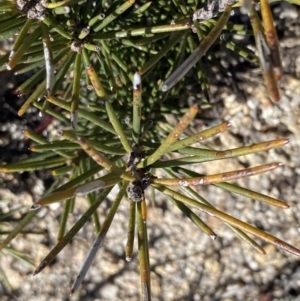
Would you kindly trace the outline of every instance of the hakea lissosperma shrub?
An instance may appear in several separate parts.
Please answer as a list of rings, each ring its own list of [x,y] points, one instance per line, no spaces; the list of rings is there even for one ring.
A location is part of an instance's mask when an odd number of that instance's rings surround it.
[[[265,252],[249,235],[253,235],[297,255],[300,251],[284,242],[215,208],[190,187],[200,185],[214,185],[237,194],[283,208],[289,207],[285,202],[226,182],[268,171],[278,167],[280,163],[272,163],[241,170],[206,176],[200,175],[182,166],[209,161],[231,158],[282,146],[288,143],[288,139],[281,139],[221,152],[192,146],[227,129],[229,124],[225,123],[190,136],[183,136],[186,128],[192,125],[197,113],[196,104],[187,110],[173,101],[174,97],[187,96],[186,85],[196,83],[202,88],[205,98],[209,100],[209,85],[201,59],[205,57],[214,66],[224,69],[210,49],[213,44],[228,48],[249,61],[260,64],[267,92],[274,101],[278,101],[280,96],[276,82],[283,77],[276,34],[268,2],[261,0],[262,23],[254,8],[251,1],[243,1],[244,9],[249,16],[253,30],[248,30],[245,25],[231,24],[230,19],[236,1],[208,1],[204,4],[200,1],[113,1],[69,0],[54,2],[34,0],[0,0],[0,41],[13,37],[14,41],[10,51],[2,51],[0,58],[0,70],[12,70],[16,75],[31,72],[29,78],[16,89],[16,93],[28,97],[18,112],[21,116],[33,105],[43,114],[48,114],[61,121],[63,129],[58,133],[60,138],[51,142],[31,131],[25,131],[25,135],[36,143],[30,147],[32,151],[41,153],[18,163],[1,166],[0,171],[15,172],[52,168],[57,180],[52,192],[36,202],[33,209],[55,202],[65,201],[57,244],[34,271],[36,275],[50,263],[92,216],[97,237],[72,288],[72,293],[76,290],[88,269],[109,228],[120,202],[130,200],[126,260],[131,260],[133,250],[135,227],[137,231],[143,301],[151,299],[150,278],[146,213],[147,209],[144,191],[151,187],[165,195],[204,232],[214,239],[217,235],[192,210],[196,209],[219,218],[239,236],[260,252]],[[68,215],[78,195],[87,195],[90,207],[72,228],[65,234],[65,227]],[[112,206],[101,227],[95,210],[117,184],[119,191]],[[237,43],[232,39],[233,34],[247,35],[254,34],[258,55]],[[37,212],[32,210],[1,244],[2,249],[15,237]],[[163,114],[184,115],[173,129],[165,123]],[[195,76],[187,80],[183,76],[194,66]],[[96,178],[100,170],[107,170],[107,175]],[[143,80],[143,102],[141,98],[141,76]],[[157,174],[165,174],[167,178],[156,178]],[[59,187],[59,183],[67,178],[67,182]],[[225,38],[219,39],[220,33],[225,34]]]
[[[111,102],[107,100],[103,105],[109,120],[106,124],[96,123],[97,118],[91,118],[92,112],[86,120],[83,114],[78,120],[76,131],[67,127],[59,131],[57,140],[50,143],[29,131],[24,134],[38,143],[31,146],[31,150],[42,154],[23,162],[2,166],[0,170],[8,172],[49,168],[54,168],[53,174],[62,179],[68,174],[68,181],[37,201],[31,209],[37,209],[55,202],[64,202],[64,209],[57,243],[35,270],[35,275],[41,272],[58,254],[92,216],[97,236],[71,289],[71,294],[78,288],[89,268],[112,222],[121,201],[130,202],[130,210],[128,218],[128,238],[125,252],[127,261],[131,261],[136,228],[143,300],[151,300],[150,273],[150,263],[147,230],[147,201],[145,193],[149,186],[162,193],[203,231],[213,239],[217,237],[214,231],[195,212],[200,211],[221,219],[239,237],[248,243],[257,251],[264,254],[264,249],[250,236],[254,236],[296,255],[300,255],[300,250],[279,239],[216,208],[190,187],[201,185],[214,185],[222,189],[262,202],[282,208],[289,208],[285,202],[229,183],[238,179],[270,171],[281,166],[278,162],[211,175],[202,175],[190,170],[190,166],[203,162],[227,159],[268,150],[283,146],[290,141],[285,138],[243,147],[221,151],[203,148],[203,141],[228,129],[230,123],[226,122],[203,131],[190,135],[183,134],[189,126],[193,126],[193,120],[197,115],[198,109],[196,105],[191,106],[179,120],[175,126],[167,134],[165,124],[143,119],[143,109],[147,103],[142,99],[141,76],[135,72],[133,83],[132,110],[132,124],[122,124]],[[65,227],[68,214],[76,201],[76,196],[86,196],[91,206],[72,227],[66,234]],[[112,206],[100,227],[96,209],[116,185],[119,189]],[[57,105],[64,104],[63,100],[53,96],[47,96],[48,100]],[[106,170],[106,174],[100,177],[96,175],[102,170]],[[10,242],[11,235],[1,244],[3,246]],[[165,174],[167,177],[157,177],[156,174]],[[197,142],[201,142],[202,148],[197,147]]]

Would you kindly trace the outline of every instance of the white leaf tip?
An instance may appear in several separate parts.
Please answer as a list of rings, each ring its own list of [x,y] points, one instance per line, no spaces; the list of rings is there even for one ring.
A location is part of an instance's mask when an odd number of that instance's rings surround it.
[[[133,77],[133,86],[134,90],[137,90],[141,84],[141,77],[139,73],[137,72],[136,71]]]

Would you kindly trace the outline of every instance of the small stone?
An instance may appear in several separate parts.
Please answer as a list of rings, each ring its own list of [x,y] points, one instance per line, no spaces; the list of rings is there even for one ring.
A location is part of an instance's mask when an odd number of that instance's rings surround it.
[[[107,284],[103,286],[100,293],[102,298],[106,300],[117,300],[118,292],[118,287],[116,285],[112,284]]]

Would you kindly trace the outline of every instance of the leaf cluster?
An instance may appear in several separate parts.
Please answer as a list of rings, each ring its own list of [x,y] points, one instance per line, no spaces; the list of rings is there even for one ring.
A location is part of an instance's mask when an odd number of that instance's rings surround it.
[[[228,129],[230,124],[226,122],[200,132],[193,131],[193,120],[199,116],[199,108],[209,104],[209,86],[206,74],[201,60],[215,43],[232,50],[253,63],[260,63],[267,90],[274,101],[280,100],[277,83],[282,73],[277,39],[267,3],[262,0],[262,24],[251,3],[247,7],[253,31],[242,25],[229,23],[233,3],[209,1],[199,10],[203,3],[195,0],[183,1],[179,0],[150,2],[142,1],[98,1],[66,0],[55,2],[40,1],[0,1],[0,40],[5,40],[17,34],[11,50],[0,57],[0,68],[12,70],[17,74],[36,72],[17,88],[17,94],[30,95],[18,112],[21,116],[33,105],[43,114],[49,114],[61,122],[62,128],[52,142],[27,129],[24,135],[34,142],[30,149],[38,154],[21,162],[1,166],[0,171],[5,172],[31,171],[41,169],[50,169],[57,180],[50,193],[38,200],[31,209],[37,209],[55,202],[65,202],[56,245],[37,267],[34,274],[41,272],[73,238],[88,220],[92,218],[97,237],[86,258],[70,292],[77,289],[88,270],[111,224],[121,201],[128,201],[129,209],[126,251],[126,260],[131,261],[136,231],[140,266],[141,284],[143,300],[151,300],[150,269],[147,228],[147,190],[152,189],[167,198],[206,234],[215,239],[218,235],[196,214],[196,210],[219,218],[239,237],[251,245],[257,251],[264,254],[264,249],[248,235],[254,236],[296,255],[300,255],[300,250],[275,237],[220,211],[190,187],[202,185],[214,185],[222,189],[262,202],[284,208],[290,207],[284,202],[227,182],[273,170],[281,165],[277,162],[213,175],[202,175],[183,167],[210,161],[222,160],[268,150],[283,146],[290,141],[286,138],[264,142],[254,145],[221,151],[214,150],[204,145],[203,141]],[[181,94],[186,95],[186,79],[181,78],[194,66],[195,77],[203,92],[205,99],[187,109],[169,101]],[[258,55],[230,39],[219,39],[221,32],[247,35],[254,34]],[[69,215],[75,206],[77,196],[86,196],[90,207],[68,231],[66,227]],[[114,187],[118,188],[118,193],[110,210],[101,224],[96,210]],[[34,215],[32,210],[1,244],[1,248],[6,247],[15,236]],[[172,126],[166,121],[166,114],[172,114],[177,122]],[[217,60],[211,50],[210,58],[216,64]]]

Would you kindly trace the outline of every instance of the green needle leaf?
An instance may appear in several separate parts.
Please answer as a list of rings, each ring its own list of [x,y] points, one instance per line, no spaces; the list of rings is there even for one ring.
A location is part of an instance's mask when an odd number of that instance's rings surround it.
[[[110,102],[106,100],[105,104],[106,110],[111,123],[113,125],[114,129],[118,136],[121,142],[123,147],[126,151],[126,152],[130,152],[131,151],[131,147],[119,119],[118,118]]]
[[[42,261],[36,269],[33,274],[34,276],[41,272],[47,265],[53,261],[53,260],[59,253],[71,240],[79,231],[90,218],[92,215],[97,209],[103,200],[104,200],[111,190],[111,188],[107,188],[102,191],[99,197],[91,206],[82,216],[68,232],[56,245]],[[30,211],[35,213],[37,211]]]
[[[232,226],[226,222],[223,223],[230,228],[237,236],[246,242],[251,246],[257,251],[262,254],[266,254],[263,248],[259,245],[252,239],[243,231],[237,228]],[[181,189],[187,193],[190,197],[197,201],[213,208],[216,208],[213,206],[196,192],[196,191],[189,187],[182,187]],[[168,175],[172,177],[176,177],[173,173],[168,170],[164,170],[164,172]],[[190,175],[191,171],[183,169],[181,169],[185,174]],[[226,183],[221,183],[224,184],[228,184]]]
[[[218,134],[225,131],[230,127],[230,123],[229,122],[225,122],[213,127],[212,127],[208,129],[192,135],[188,137],[178,141],[173,144],[168,148],[168,152],[171,152],[188,146],[195,143],[204,141],[205,140]]]
[[[41,161],[26,163],[19,163],[9,164],[2,166],[0,166],[0,171],[5,172],[13,172],[30,171],[46,169],[63,165],[69,161],[70,160],[66,158],[56,157],[58,158],[48,159]]]
[[[128,187],[128,182],[124,182],[118,194],[117,195],[115,200],[111,207],[109,212],[105,220],[104,221],[100,231],[97,237],[89,251],[83,263],[80,271],[77,277],[72,286],[71,290],[71,294],[73,294],[77,289],[82,282],[95,257],[108,231],[116,212],[121,201],[126,191],[127,185]]]
[[[223,28],[226,24],[230,16],[231,9],[231,5],[227,4],[224,11],[222,15],[218,21],[215,26],[207,36],[201,43],[199,46],[183,64],[167,79],[162,87],[162,91],[164,92],[172,88],[176,83],[182,79],[186,74],[195,64],[207,51],[219,36]]]
[[[99,25],[93,28],[94,33],[95,32],[98,32],[109,24],[128,9],[135,3],[135,0],[128,0],[118,7],[114,12],[103,19]]]
[[[32,221],[32,220],[37,213],[39,211],[31,211],[26,214],[26,215],[18,224],[9,234],[5,239],[4,241],[0,243],[0,250],[1,250],[9,244],[22,230],[28,223]]]
[[[24,54],[30,46],[37,38],[41,32],[41,31],[40,27],[37,27],[33,32],[28,35],[21,45],[19,43],[16,45],[20,45],[16,51],[11,57],[9,60],[9,61],[6,66],[7,69],[10,70],[14,68],[23,56]]]
[[[146,221],[144,217],[147,213],[143,212],[146,208],[145,200],[136,203],[137,209],[137,223],[138,245],[138,250],[140,265],[140,275],[141,281],[142,297],[142,301],[151,300],[151,283],[150,274],[149,251],[148,243],[147,226]]]
[[[260,238],[265,241],[276,246],[285,250],[288,252],[300,257],[300,250],[277,238],[263,231],[256,228],[233,217],[225,213],[206,205],[197,202],[181,194],[171,190],[165,187],[154,184],[153,187],[167,195],[172,197],[179,201],[183,202],[188,205],[192,206],[212,216],[214,216],[248,233]]]
[[[107,122],[103,120],[99,119],[99,117],[92,113],[85,111],[87,110],[81,109],[79,107],[78,112],[79,117],[83,117],[84,119],[88,120],[93,123],[97,125],[111,133],[115,134],[115,132],[112,126]],[[71,111],[71,107],[70,103],[67,103],[63,100],[53,96],[54,95],[51,95],[46,98],[49,102],[50,102],[68,111]]]
[[[196,177],[194,178],[170,179],[152,179],[152,183],[164,185],[169,186],[187,186],[208,185],[228,181],[232,181],[246,177],[247,177],[270,171],[282,165],[281,163],[275,163],[266,164],[250,168],[228,172],[221,173],[213,175]]]
[[[125,258],[127,262],[130,262],[132,258],[134,241],[135,230],[136,210],[136,203],[132,201],[130,202],[129,215],[128,224],[127,237],[127,241],[125,249]]]
[[[195,105],[191,107],[174,128],[173,130],[168,136],[157,150],[145,160],[138,164],[138,167],[144,167],[152,164],[155,162],[165,154],[171,145],[175,143],[179,138],[181,134],[187,127],[189,125],[196,115],[198,111],[198,109],[196,105]]]

